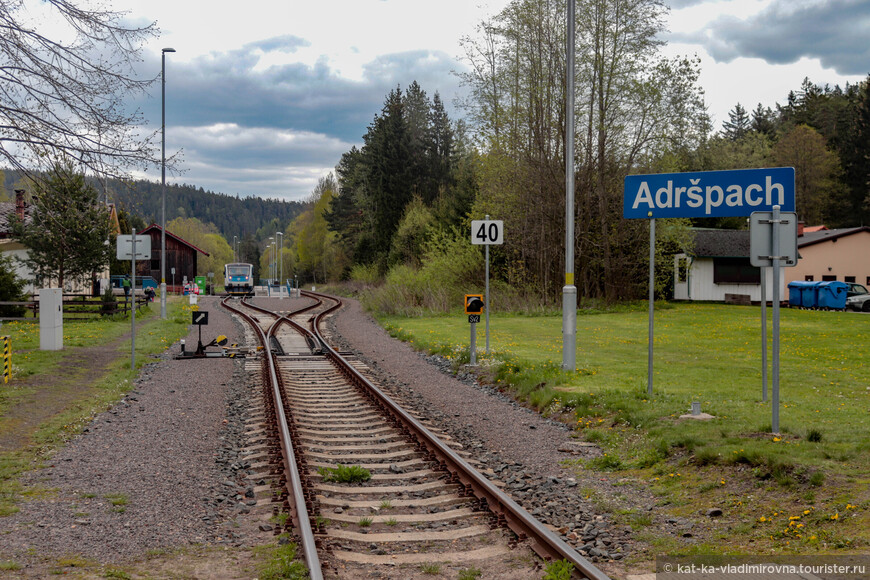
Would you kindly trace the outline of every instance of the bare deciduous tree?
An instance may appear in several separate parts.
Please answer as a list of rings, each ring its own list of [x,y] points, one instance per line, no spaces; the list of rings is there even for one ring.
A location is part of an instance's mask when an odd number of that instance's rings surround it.
[[[154,24],[142,27],[128,26],[124,21],[125,14],[98,6],[86,7],[86,0],[45,0],[39,3],[22,0],[0,0],[0,157],[17,169],[28,170],[49,167],[62,156],[95,173],[123,176],[126,168],[148,166],[155,158],[152,136],[139,136],[137,132],[142,123],[141,112],[128,112],[123,101],[143,91],[156,79],[138,78],[135,68],[140,61],[141,43],[158,32]],[[47,17],[63,25],[49,37],[37,30],[36,20]]]

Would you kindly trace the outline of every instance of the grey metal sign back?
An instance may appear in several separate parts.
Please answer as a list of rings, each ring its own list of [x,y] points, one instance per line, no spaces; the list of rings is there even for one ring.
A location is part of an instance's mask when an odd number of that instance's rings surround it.
[[[780,260],[780,266],[793,267],[797,265],[798,256],[797,241],[797,215],[793,212],[779,212],[780,217],[777,228],[773,228],[773,212],[753,212],[750,216],[750,263],[757,267],[769,267],[773,265],[773,241],[772,237],[775,231],[779,239],[777,260]]]
[[[773,276],[773,298],[772,302],[773,314],[772,358],[772,433],[779,434],[779,396],[780,352],[780,270],[781,266],[795,266],[797,262],[797,218],[795,212],[781,212],[779,205],[774,205],[771,212],[753,212],[750,216],[750,262],[757,267],[771,267]],[[766,328],[762,327],[762,333],[766,341]],[[763,312],[766,307],[764,300],[761,305]],[[766,395],[766,375],[763,388]],[[766,369],[766,359],[763,363]]]
[[[133,235],[117,235],[117,252],[116,256],[118,260],[133,260]],[[149,236],[137,236],[135,248],[135,260],[151,260],[151,240]]]

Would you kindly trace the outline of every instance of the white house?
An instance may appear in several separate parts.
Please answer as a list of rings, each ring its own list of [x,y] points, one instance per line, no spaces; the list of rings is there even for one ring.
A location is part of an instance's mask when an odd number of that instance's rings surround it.
[[[749,259],[749,246],[750,242],[748,230],[734,230],[702,229],[694,229],[694,245],[692,255],[682,253],[674,256],[674,300],[709,301],[726,301],[726,294],[756,302],[761,302],[761,269],[751,265]],[[782,267],[780,271],[779,287],[780,295],[785,301],[788,297],[785,280],[790,276],[790,268]],[[773,293],[772,269],[768,268],[765,274],[766,282],[766,299],[771,300]]]

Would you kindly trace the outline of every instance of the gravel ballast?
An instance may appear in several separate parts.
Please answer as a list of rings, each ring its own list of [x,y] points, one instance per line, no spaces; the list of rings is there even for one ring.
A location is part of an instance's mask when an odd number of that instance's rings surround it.
[[[251,379],[244,370],[244,359],[174,360],[180,348],[177,344],[143,370],[129,394],[112,409],[96,416],[83,432],[51,457],[48,466],[25,475],[23,483],[52,491],[20,504],[20,512],[0,520],[0,557],[34,568],[53,558],[76,554],[103,564],[122,563],[157,549],[183,548],[190,545],[249,546],[273,540],[271,533],[258,530],[259,522],[246,520],[245,496],[249,490],[241,451]],[[394,340],[367,315],[356,301],[349,300],[331,325],[341,348],[353,348],[397,399],[437,422],[473,456],[524,507],[557,530],[590,559],[601,562],[622,560],[635,549],[629,528],[614,524],[608,515],[600,513],[579,490],[593,487],[607,494],[617,482],[596,477],[581,481],[561,463],[577,456],[578,448],[567,427],[530,411],[491,387],[477,384],[472,375],[454,378],[443,361],[419,354],[405,344]],[[218,298],[200,298],[201,308],[210,311],[209,325],[203,328],[204,342],[221,333],[242,344],[241,326],[217,305]],[[277,310],[288,310],[299,301],[258,298],[256,303]],[[638,495],[627,508],[647,509],[651,500]],[[187,338],[188,350],[196,347],[197,331],[194,326]]]

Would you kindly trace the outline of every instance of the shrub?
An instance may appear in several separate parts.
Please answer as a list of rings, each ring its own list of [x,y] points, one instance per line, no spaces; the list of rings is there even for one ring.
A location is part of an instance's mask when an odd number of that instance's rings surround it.
[[[0,254],[0,301],[9,301],[14,302],[27,301],[23,291],[26,282],[17,276],[10,257]],[[18,306],[0,306],[0,317],[24,317],[26,308]]]
[[[372,264],[368,265],[362,264],[355,264],[351,270],[349,276],[352,281],[367,285],[374,285],[378,283],[380,279],[380,274],[376,265]]]
[[[348,466],[338,464],[335,468],[323,467],[318,467],[318,472],[323,478],[323,482],[331,482],[348,483],[368,481],[371,477],[370,471],[358,465]]]
[[[623,462],[617,455],[605,453],[601,456],[594,458],[586,462],[586,467],[592,469],[600,471],[616,471],[623,468]]]
[[[419,266],[424,252],[424,245],[432,230],[435,219],[430,209],[425,205],[420,197],[415,197],[405,208],[404,213],[393,236],[388,259],[388,264],[404,264]]]
[[[719,454],[715,449],[707,448],[702,448],[695,451],[694,458],[695,463],[700,466],[718,464],[721,458]]]
[[[550,562],[546,567],[545,570],[544,580],[570,580],[574,571],[574,565],[567,560],[558,560]]]

